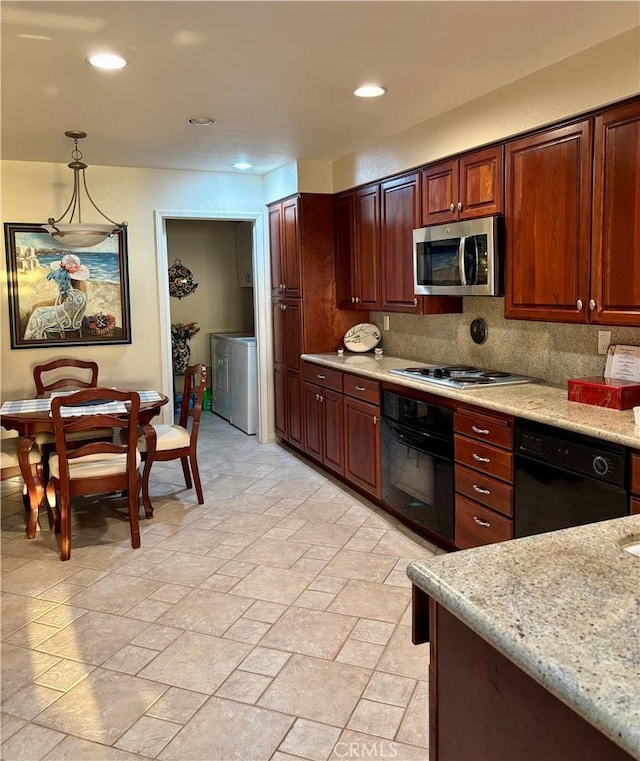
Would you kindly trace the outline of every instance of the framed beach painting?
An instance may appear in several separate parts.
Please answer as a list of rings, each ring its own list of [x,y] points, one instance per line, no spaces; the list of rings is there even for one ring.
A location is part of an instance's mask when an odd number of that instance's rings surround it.
[[[131,343],[126,228],[101,243],[91,247],[70,249],[62,247],[38,224],[4,223],[5,234],[10,332],[12,349],[64,346]]]

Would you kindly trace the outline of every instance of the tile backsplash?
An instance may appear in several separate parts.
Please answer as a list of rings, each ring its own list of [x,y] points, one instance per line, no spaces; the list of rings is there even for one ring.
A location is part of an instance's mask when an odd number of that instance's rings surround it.
[[[606,356],[597,354],[598,330],[611,330],[611,344],[640,344],[640,329],[627,327],[579,325],[504,319],[504,299],[495,297],[464,297],[462,314],[432,315],[389,314],[390,329],[382,332],[381,346],[387,354],[425,362],[462,363],[538,377],[553,385],[565,387],[568,378],[602,375]],[[474,318],[483,318],[488,326],[487,340],[482,344],[474,344],[468,328]],[[370,321],[383,328],[383,312],[370,312]]]

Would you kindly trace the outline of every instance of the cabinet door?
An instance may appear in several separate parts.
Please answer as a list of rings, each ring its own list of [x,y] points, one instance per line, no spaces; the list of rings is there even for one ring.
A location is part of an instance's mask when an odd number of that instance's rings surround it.
[[[302,450],[304,446],[304,432],[302,406],[302,383],[300,374],[295,371],[287,370],[287,393],[288,415],[287,423],[288,427],[288,441]]]
[[[586,120],[574,125],[551,130],[510,143],[506,150],[506,243],[505,316],[513,318],[573,322],[584,322],[587,318],[589,295],[591,179],[591,123]]]
[[[596,323],[640,326],[640,103],[636,102],[610,110],[595,119],[594,192],[592,252],[592,278],[591,297],[595,302],[591,311],[591,320]]]
[[[478,217],[503,213],[504,207],[504,148],[500,146],[464,155],[459,160],[459,198],[457,202],[460,219],[470,219]]]
[[[348,192],[336,197],[334,211],[335,233],[336,280],[337,302],[339,308],[354,308],[353,300],[354,296],[354,276],[353,272],[355,261],[355,192]]]
[[[287,410],[288,406],[286,397],[287,393],[287,369],[281,366],[279,367],[274,367],[274,379],[275,433],[284,439],[288,441],[288,429],[287,420],[288,414]]]
[[[299,372],[301,368],[302,340],[302,307],[301,300],[297,299],[288,299],[283,303],[284,309],[284,319],[283,323],[285,350],[285,363],[288,368]]]
[[[328,389],[324,389],[320,392],[323,398],[322,404],[324,423],[324,455],[323,460],[325,465],[336,473],[344,474],[344,398],[342,394]]]
[[[378,499],[381,495],[380,437],[379,414],[379,407],[375,405],[345,396],[345,477]]]
[[[287,296],[302,296],[300,241],[298,223],[298,197],[286,201],[282,203],[283,244],[284,252],[283,256],[285,292]]]
[[[355,198],[356,246],[355,267],[356,279],[355,296],[357,300],[354,308],[366,310],[380,309],[380,258],[379,235],[379,188],[378,184],[357,190]]]
[[[274,300],[272,303],[272,322],[273,344],[273,358],[274,366],[285,366],[286,362],[285,345],[285,327],[284,320],[285,306],[283,300]]]
[[[435,164],[421,171],[422,181],[422,226],[458,220],[458,213],[456,204],[459,199],[459,186],[458,161],[454,159]]]
[[[270,254],[271,270],[271,286],[273,295],[283,295],[283,290],[281,286],[284,282],[284,275],[282,265],[282,207],[279,203],[268,207],[269,223]]]
[[[304,416],[304,428],[305,432],[304,441],[304,451],[321,462],[323,458],[323,449],[322,424],[321,415],[322,411],[320,399],[322,393],[322,389],[314,384],[308,382],[304,382],[302,388],[302,408]]]
[[[381,249],[382,271],[381,285],[382,291],[382,310],[420,313],[422,301],[415,296],[414,289],[413,256],[413,230],[420,225],[420,195],[419,174],[415,173],[402,178],[385,182],[381,186]]]

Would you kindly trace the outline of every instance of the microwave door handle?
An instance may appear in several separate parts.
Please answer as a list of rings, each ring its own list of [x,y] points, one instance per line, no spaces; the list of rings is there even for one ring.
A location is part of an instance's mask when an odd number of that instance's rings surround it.
[[[460,280],[462,286],[467,286],[467,281],[465,269],[465,261],[464,256],[466,240],[466,236],[461,236],[460,240],[458,253],[459,263]]]
[[[480,254],[478,244],[478,237],[474,236],[475,265],[474,277],[473,278],[475,286],[478,284],[479,273],[480,269]]]

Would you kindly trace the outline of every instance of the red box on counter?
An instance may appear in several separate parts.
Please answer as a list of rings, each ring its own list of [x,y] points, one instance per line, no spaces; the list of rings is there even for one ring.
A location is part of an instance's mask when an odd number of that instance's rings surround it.
[[[615,378],[597,377],[589,377],[568,380],[568,400],[619,410],[625,410],[640,405],[640,383]]]

